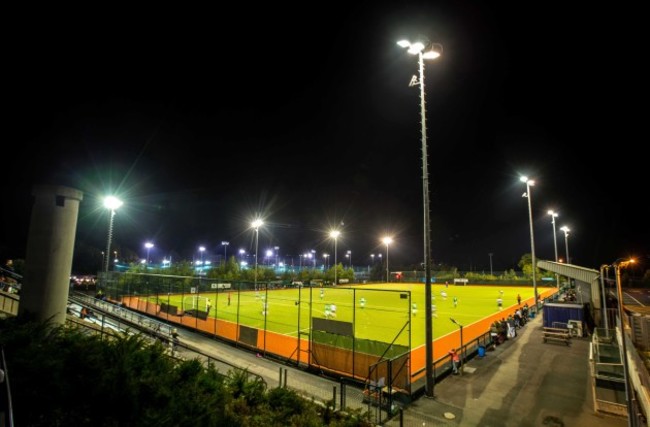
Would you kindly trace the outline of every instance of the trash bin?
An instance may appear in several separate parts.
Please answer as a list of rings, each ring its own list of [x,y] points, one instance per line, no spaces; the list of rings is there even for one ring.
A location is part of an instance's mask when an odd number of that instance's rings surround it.
[[[485,352],[486,350],[485,346],[481,345],[479,345],[478,350],[478,357],[482,357],[481,358],[485,356]]]

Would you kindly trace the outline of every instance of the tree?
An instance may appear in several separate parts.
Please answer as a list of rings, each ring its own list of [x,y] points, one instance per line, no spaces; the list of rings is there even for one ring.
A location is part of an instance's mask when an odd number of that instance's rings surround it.
[[[377,263],[375,264],[374,264],[370,272],[370,280],[373,281],[381,281],[385,280],[385,265],[382,263]]]
[[[36,427],[76,425],[97,427],[130,426],[168,426],[275,425],[298,426],[369,426],[368,415],[356,411],[336,412],[322,411],[314,402],[303,399],[294,392],[286,389],[267,390],[266,384],[261,378],[242,370],[220,373],[209,363],[206,368],[198,359],[180,360],[169,357],[161,343],[149,341],[144,335],[116,335],[109,339],[89,334],[85,330],[13,318],[0,321],[0,345],[4,349],[7,363],[10,367],[14,416],[23,425]]]

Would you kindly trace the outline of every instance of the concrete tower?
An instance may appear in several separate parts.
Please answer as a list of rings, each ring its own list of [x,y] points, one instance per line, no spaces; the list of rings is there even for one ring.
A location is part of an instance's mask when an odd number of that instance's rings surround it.
[[[24,277],[19,308],[19,316],[29,315],[40,321],[51,319],[52,323],[61,324],[65,322],[66,312],[79,206],[84,194],[78,190],[62,186],[50,186],[45,185],[33,187],[34,204],[32,210],[27,246]]]

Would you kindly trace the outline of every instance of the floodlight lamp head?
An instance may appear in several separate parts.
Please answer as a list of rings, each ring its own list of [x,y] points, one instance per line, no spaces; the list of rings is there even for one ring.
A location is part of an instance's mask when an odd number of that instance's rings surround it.
[[[417,42],[410,44],[407,52],[411,54],[418,54],[424,50],[425,46],[422,42]]]
[[[107,196],[104,200],[104,206],[109,209],[113,211],[117,209],[123,205],[123,202],[114,196]]]
[[[434,59],[438,58],[442,55],[443,51],[443,48],[441,44],[437,43],[430,43],[427,48],[427,49],[423,54],[423,58],[426,59]]]
[[[629,264],[633,264],[635,261],[636,260],[632,258],[630,259],[620,259],[616,261],[613,265],[616,269],[616,267],[621,268],[628,266]]]

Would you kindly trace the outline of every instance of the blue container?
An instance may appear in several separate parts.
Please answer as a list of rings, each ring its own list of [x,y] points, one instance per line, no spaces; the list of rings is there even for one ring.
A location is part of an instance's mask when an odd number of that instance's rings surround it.
[[[485,350],[486,352],[485,346],[480,345],[478,348],[478,357],[482,357],[481,358],[485,356]]]

